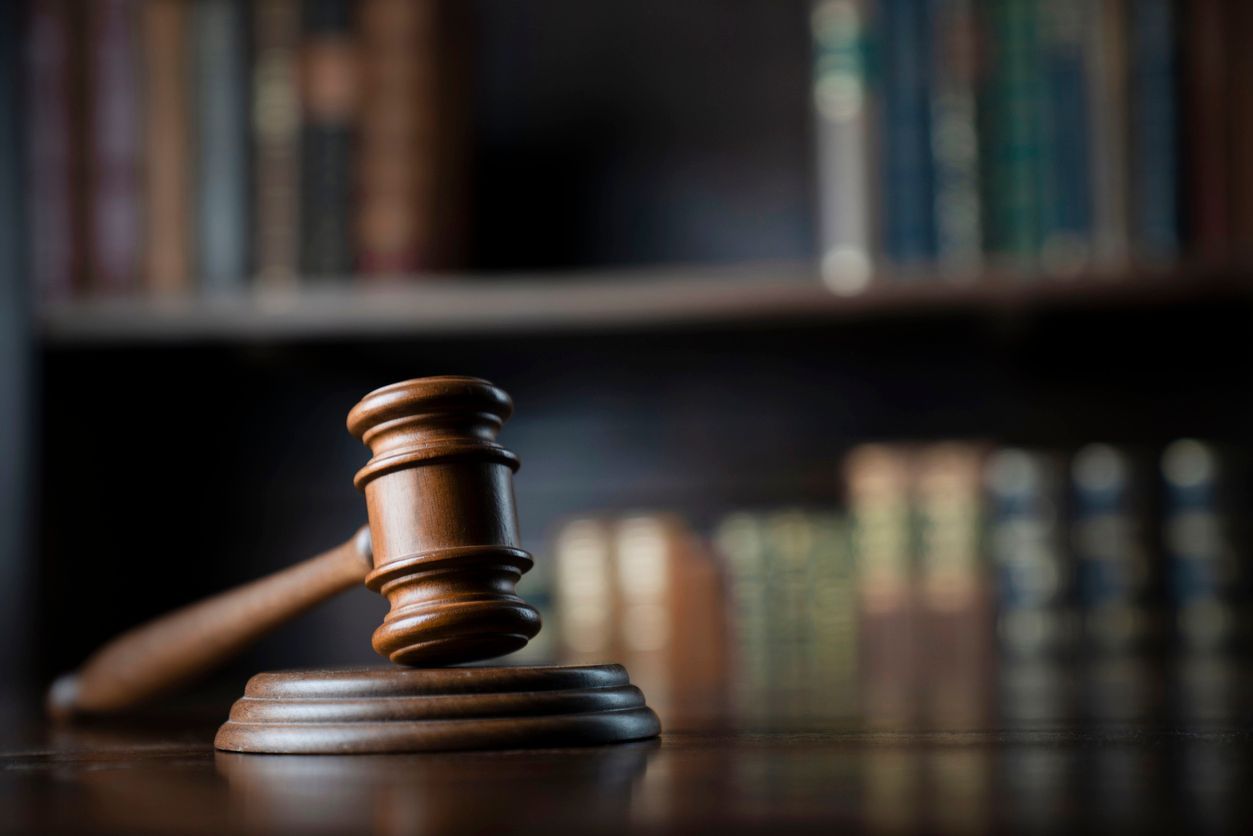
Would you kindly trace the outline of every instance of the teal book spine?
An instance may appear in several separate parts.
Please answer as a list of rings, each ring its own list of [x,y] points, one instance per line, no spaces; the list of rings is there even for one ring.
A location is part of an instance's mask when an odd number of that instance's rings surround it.
[[[197,266],[202,289],[211,293],[244,286],[249,272],[248,243],[249,238],[248,153],[249,138],[246,24],[243,5],[235,0],[203,0],[194,6],[194,98],[196,111],[197,167],[196,181],[197,207]]]
[[[1041,189],[1043,75],[1041,71],[1038,4],[1033,0],[990,0],[985,9],[986,46],[990,65],[983,97],[982,120],[987,142],[984,188],[989,253],[1007,265],[1028,268],[1035,267],[1041,244]]]

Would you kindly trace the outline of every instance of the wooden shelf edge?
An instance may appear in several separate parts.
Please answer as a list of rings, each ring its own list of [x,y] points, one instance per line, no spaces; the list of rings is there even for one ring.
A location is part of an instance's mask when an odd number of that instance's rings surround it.
[[[973,280],[902,276],[874,281],[866,291],[845,297],[827,290],[809,264],[770,264],[481,278],[426,277],[391,283],[346,282],[275,293],[244,293],[211,297],[82,299],[47,305],[38,312],[38,333],[46,345],[276,341],[544,333],[856,320],[881,316],[926,316],[938,314],[1012,314],[1065,307],[1127,307],[1215,299],[1253,300],[1253,272],[1229,268],[1146,268],[1068,278],[984,274]]]

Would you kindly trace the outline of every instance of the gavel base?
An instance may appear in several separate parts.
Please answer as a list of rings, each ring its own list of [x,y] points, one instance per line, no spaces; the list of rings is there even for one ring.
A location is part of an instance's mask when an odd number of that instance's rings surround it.
[[[621,665],[569,667],[378,668],[286,671],[258,674],[251,679],[215,739],[217,749],[250,753],[335,754],[550,747],[604,744],[657,737],[661,724]]]

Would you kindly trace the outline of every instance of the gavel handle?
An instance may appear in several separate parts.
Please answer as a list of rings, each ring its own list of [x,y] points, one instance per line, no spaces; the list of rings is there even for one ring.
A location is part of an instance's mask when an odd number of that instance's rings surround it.
[[[100,714],[124,710],[212,669],[276,627],[343,590],[362,582],[373,564],[369,528],[362,528],[348,541],[324,553],[269,576],[201,601],[128,631],[96,651],[79,670],[59,677],[50,688],[46,703],[49,714],[58,720],[80,714]]]

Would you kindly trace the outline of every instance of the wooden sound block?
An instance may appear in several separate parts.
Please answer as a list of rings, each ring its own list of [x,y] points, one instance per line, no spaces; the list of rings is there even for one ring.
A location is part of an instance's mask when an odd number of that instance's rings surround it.
[[[431,668],[427,669],[377,668],[329,670],[298,670],[258,674],[251,678],[214,740],[217,749],[239,752],[305,754],[413,752],[448,750],[554,747],[603,744],[651,738],[660,734],[660,722],[621,665],[596,666]]]

